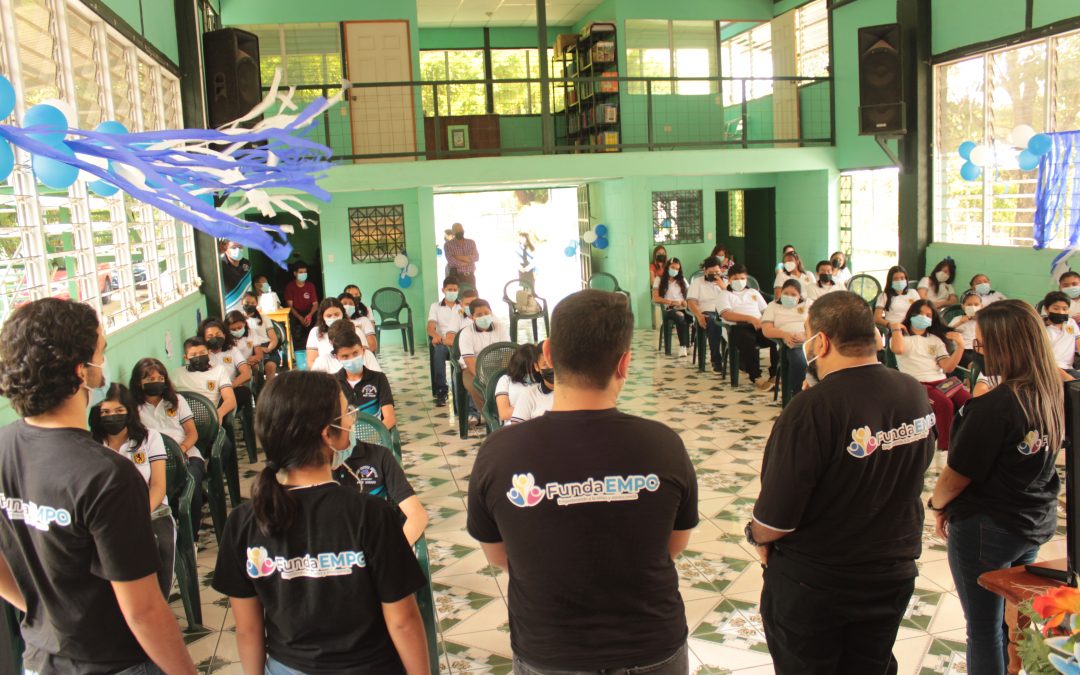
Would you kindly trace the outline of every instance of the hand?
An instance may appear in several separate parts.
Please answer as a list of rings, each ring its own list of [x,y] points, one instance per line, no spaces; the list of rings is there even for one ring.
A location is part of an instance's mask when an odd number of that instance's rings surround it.
[[[948,535],[948,520],[945,511],[933,511],[935,518],[935,533],[943,540],[947,541]]]
[[[799,335],[793,334],[787,334],[783,339],[784,344],[789,348],[794,348],[802,343],[803,341]]]
[[[768,559],[771,551],[771,542],[770,544],[760,545],[756,546],[756,550],[758,554],[762,567],[767,567],[768,563]]]
[[[442,338],[438,335],[434,335],[433,337],[432,335],[432,344],[435,345],[439,345],[443,344],[443,342]]]
[[[301,320],[302,324],[306,327],[310,327],[310,326],[312,322],[312,318],[309,316],[304,316]]]
[[[964,349],[964,341],[962,336],[959,332],[951,331],[946,334],[946,338],[955,343],[958,349]]]
[[[251,366],[256,366],[262,359],[257,355],[253,354],[252,356],[247,359],[247,363]]]
[[[701,328],[706,329],[707,325],[706,319],[704,315],[702,315],[697,318],[697,321]]]
[[[889,322],[888,326],[892,332],[894,330],[898,330],[904,333],[904,327],[902,323],[896,322]]]
[[[756,330],[760,330],[761,328],[761,323],[759,319],[755,318],[751,318],[750,322],[749,322]]]

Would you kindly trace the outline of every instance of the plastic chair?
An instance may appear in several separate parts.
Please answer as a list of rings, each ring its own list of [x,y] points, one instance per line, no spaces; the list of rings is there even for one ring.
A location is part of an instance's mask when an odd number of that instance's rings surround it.
[[[487,428],[489,434],[493,433],[502,426],[502,422],[499,417],[498,406],[496,402],[496,391],[499,381],[507,372],[504,367],[492,373],[485,389],[485,398],[484,415]]]
[[[235,432],[235,427],[237,411],[235,410],[226,415],[221,423],[227,440],[222,453],[224,474],[229,493],[231,507],[237,507],[241,502],[237,452],[238,447]]]
[[[942,319],[947,327],[955,319],[964,314],[963,306],[959,304],[952,305],[949,305],[939,310]]]
[[[747,275],[747,287],[756,290],[760,293],[761,289],[760,285],[756,278],[750,275]]]
[[[184,455],[180,447],[172,438],[162,435],[167,452],[166,465],[167,497],[177,523],[176,551],[174,568],[189,628],[201,625],[202,615],[191,509],[192,497],[196,489],[201,489],[188,472]]]
[[[225,485],[222,454],[225,446],[225,435],[219,423],[216,411],[208,399],[194,392],[178,392],[184,397],[192,411],[198,434],[197,446],[207,462],[207,472],[206,483],[209,507],[215,534],[219,544],[226,519]]]
[[[550,333],[550,324],[548,304],[546,300],[534,294],[535,301],[540,308],[538,312],[530,313],[519,312],[516,299],[518,290],[525,289],[533,291],[532,287],[526,282],[515,279],[504,286],[503,300],[508,306],[510,319],[509,330],[511,341],[517,343],[518,324],[519,320],[531,320],[533,331],[533,342],[538,342],[538,326],[537,321],[542,318],[544,322],[546,335]]]
[[[385,426],[381,420],[374,416],[363,412],[357,412],[354,425],[356,432],[357,440],[376,445],[382,446],[392,450],[400,463],[401,460],[400,441],[396,442],[390,430]]]
[[[881,292],[881,286],[877,279],[870,275],[866,274],[856,274],[849,279],[846,288],[849,291],[861,296],[872,308]]]
[[[458,421],[459,437],[463,439],[468,438],[468,393],[464,385],[464,379],[459,360],[460,356],[459,342],[460,336],[460,330],[456,335],[450,350],[451,386],[453,397],[453,408]]]
[[[499,371],[505,371],[513,354],[519,346],[512,342],[497,342],[483,348],[477,356],[475,366],[476,373],[473,383],[478,391],[486,391],[488,383],[492,380],[495,373]]]
[[[588,287],[591,289],[624,294],[629,301],[631,297],[629,292],[621,288],[616,277],[608,273],[601,272],[597,272],[592,274],[588,282]]]
[[[786,356],[789,349],[782,339],[772,339],[778,348],[778,355],[779,361],[777,370],[778,374],[773,392],[773,400],[776,401],[779,395],[782,408],[788,404],[793,394],[787,385],[789,374],[789,364]]]
[[[370,309],[377,315],[378,321],[374,321],[377,343],[381,348],[382,342],[381,331],[385,329],[390,330],[400,330],[402,334],[403,348],[411,355],[415,355],[415,350],[412,311],[406,300],[404,293],[397,288],[386,287],[376,290],[372,297]],[[400,319],[403,311],[406,316],[405,322]]]

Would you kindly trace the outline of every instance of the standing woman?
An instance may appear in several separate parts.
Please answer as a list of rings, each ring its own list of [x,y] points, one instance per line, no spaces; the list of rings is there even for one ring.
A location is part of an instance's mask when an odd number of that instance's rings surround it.
[[[946,257],[935,266],[929,275],[922,278],[919,282],[917,288],[920,298],[932,301],[938,310],[957,303],[958,297],[954,285],[956,270],[955,263],[951,257]]]
[[[1064,438],[1064,399],[1061,381],[1042,322],[1031,306],[1019,300],[1002,300],[980,310],[976,315],[976,348],[983,356],[987,373],[1000,380],[996,386],[967,405],[957,417],[953,447],[927,507],[935,515],[938,535],[947,540],[948,560],[967,623],[967,662],[969,673],[997,675],[1006,673],[1006,634],[1003,598],[978,586],[978,578],[985,572],[1034,562],[1040,545],[1049,540],[1055,531],[1059,479],[1054,465]]]
[[[681,266],[681,261],[677,258],[672,258],[667,264],[663,273],[653,281],[652,302],[663,307],[663,316],[665,320],[671,319],[675,324],[680,348],[680,356],[685,357],[688,353],[690,315],[687,309],[687,285]]]
[[[666,249],[663,245],[655,246],[650,262],[649,269],[649,279],[650,289],[653,285],[655,280],[663,274],[667,260],[667,254]]]
[[[258,439],[267,456],[266,466],[257,476],[250,499],[231,512],[224,530],[213,580],[214,589],[229,597],[236,623],[236,643],[245,675],[286,675],[322,672],[377,673],[428,673],[429,665],[424,626],[413,594],[428,582],[403,534],[399,514],[383,500],[337,484],[331,476],[352,452],[350,433],[356,418],[333,376],[323,373],[289,370],[270,382],[260,397],[260,413],[256,420]]]

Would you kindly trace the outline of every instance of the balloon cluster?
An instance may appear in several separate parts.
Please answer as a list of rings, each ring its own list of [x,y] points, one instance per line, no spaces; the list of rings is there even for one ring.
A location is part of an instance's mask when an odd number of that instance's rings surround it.
[[[1010,141],[1013,146],[1023,149],[1017,155],[1017,166],[1024,171],[1029,171],[1037,168],[1043,156],[1049,153],[1053,145],[1052,139],[1048,134],[1038,133],[1029,125],[1021,124],[1014,128],[1010,134]],[[984,144],[977,144],[972,141],[965,141],[958,147],[958,153],[965,162],[961,167],[960,172],[962,178],[971,182],[981,177],[982,169],[994,160],[994,152]]]
[[[572,257],[576,255],[578,251],[579,244],[577,239],[571,239],[567,246],[564,250],[564,254],[568,257]]]
[[[396,256],[394,260],[394,264],[400,271],[398,278],[398,284],[400,288],[405,289],[411,287],[413,278],[419,274],[419,269],[417,265],[409,262],[409,259],[405,253],[401,253]]]
[[[602,250],[607,248],[609,244],[608,237],[608,227],[604,224],[598,224],[594,229],[585,232],[581,237],[584,242]]]

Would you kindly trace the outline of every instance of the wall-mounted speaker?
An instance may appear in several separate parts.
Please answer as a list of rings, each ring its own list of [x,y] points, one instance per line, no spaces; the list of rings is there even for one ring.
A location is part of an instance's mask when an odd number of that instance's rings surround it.
[[[907,133],[902,74],[901,45],[901,33],[899,23],[861,28],[858,32],[858,48],[860,111],[860,135],[898,135]]]
[[[260,61],[258,36],[232,27],[205,33],[203,37],[208,122],[210,127],[217,128],[246,114],[262,99]],[[261,116],[244,125],[251,126],[261,120]]]

